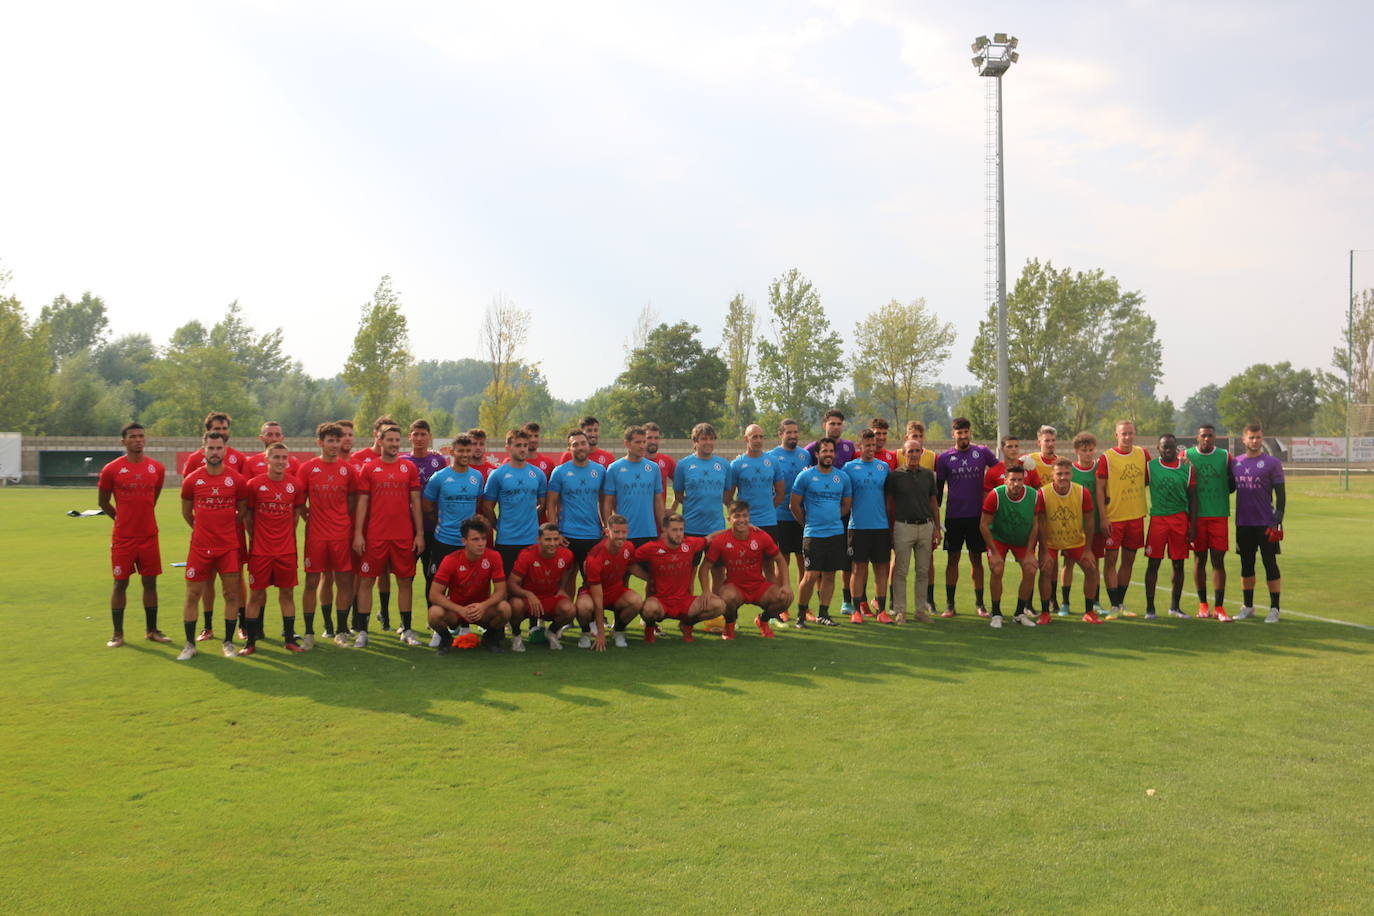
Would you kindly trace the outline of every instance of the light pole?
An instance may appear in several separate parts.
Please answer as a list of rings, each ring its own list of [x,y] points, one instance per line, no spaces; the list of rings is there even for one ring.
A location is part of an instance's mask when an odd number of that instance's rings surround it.
[[[998,448],[1009,432],[1008,322],[1006,300],[1005,210],[1004,197],[1002,94],[1001,76],[1020,58],[1017,52],[1018,39],[1005,33],[996,33],[991,40],[985,35],[977,38],[971,46],[975,54],[972,61],[980,76],[993,80],[995,84],[992,102],[995,109],[995,147],[990,157],[995,166],[992,192],[995,197],[996,223],[997,274],[996,287],[998,310],[997,337],[997,402]]]

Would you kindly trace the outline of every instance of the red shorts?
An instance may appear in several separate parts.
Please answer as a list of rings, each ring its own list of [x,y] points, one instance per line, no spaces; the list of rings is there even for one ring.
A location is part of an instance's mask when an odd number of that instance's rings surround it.
[[[365,551],[357,568],[359,576],[370,578],[376,578],[386,571],[389,564],[391,574],[399,578],[413,578],[416,567],[416,559],[412,539],[367,542]]]
[[[334,572],[351,572],[354,567],[353,556],[350,545],[347,540],[335,540],[331,541],[306,539],[304,555],[304,568],[307,573]]]
[[[1004,558],[1007,552],[1011,552],[1018,562],[1024,560],[1027,550],[1026,545],[1011,545],[992,539],[989,544],[987,551],[989,555],[994,555],[1000,558]]]
[[[248,560],[248,580],[250,589],[263,590],[269,587],[286,588],[293,588],[298,584],[296,557],[292,554],[280,556],[250,556]]]
[[[1063,559],[1066,564],[1078,564],[1087,548],[1086,544],[1078,547],[1058,549],[1052,548],[1047,548],[1047,554],[1051,559],[1056,560],[1062,555]]]
[[[756,583],[750,582],[731,581],[727,580],[725,584],[729,585],[736,589],[744,599],[743,603],[758,606],[771,586],[770,582],[764,581]]]
[[[556,593],[551,595],[536,595],[543,609],[544,615],[552,615],[556,607],[560,600],[565,600],[565,596],[560,593]]]
[[[128,580],[135,570],[142,576],[156,576],[162,574],[159,543],[157,534],[146,538],[121,538],[113,541],[111,547],[111,563],[114,580]]]
[[[1099,559],[1105,556],[1107,540],[1107,536],[1099,531],[1093,534],[1092,545],[1092,552],[1094,557]]]
[[[1109,523],[1109,532],[1107,536],[1105,547],[1113,550],[1117,549],[1138,550],[1144,545],[1145,528],[1143,518],[1137,518],[1123,521]]]
[[[663,608],[667,618],[682,620],[687,617],[692,605],[697,598],[693,595],[673,598],[660,596],[654,596]]]
[[[1187,538],[1188,518],[1186,513],[1177,513],[1172,515],[1151,517],[1145,551],[1145,557],[1163,559],[1167,548],[1169,559],[1178,560],[1187,558],[1189,554],[1189,546]]]
[[[603,607],[608,608],[613,608],[620,599],[623,596],[629,591],[628,587],[622,585],[615,587],[602,585],[603,597]],[[585,595],[591,597],[590,589],[584,585],[578,592],[578,597]]]
[[[241,573],[240,555],[237,549],[231,549],[212,554],[206,550],[192,548],[188,554],[185,577],[187,581],[204,581],[216,573],[223,575]]]
[[[1229,550],[1229,538],[1228,517],[1203,517],[1197,519],[1196,536],[1192,544],[1192,549],[1196,552],[1215,550],[1225,551]]]

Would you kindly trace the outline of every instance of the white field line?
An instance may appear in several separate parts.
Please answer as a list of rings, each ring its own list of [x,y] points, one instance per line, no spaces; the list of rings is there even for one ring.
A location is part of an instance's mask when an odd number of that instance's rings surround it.
[[[1280,610],[1283,615],[1288,615],[1370,631],[1374,631],[1374,626],[1299,612],[1284,608]],[[1170,592],[1172,588],[1158,584],[1155,591]],[[1267,613],[1267,608],[1256,607],[1256,614]],[[1144,587],[1144,582],[1133,580],[1132,584]],[[1184,595],[1188,594],[1187,584],[1185,583]]]

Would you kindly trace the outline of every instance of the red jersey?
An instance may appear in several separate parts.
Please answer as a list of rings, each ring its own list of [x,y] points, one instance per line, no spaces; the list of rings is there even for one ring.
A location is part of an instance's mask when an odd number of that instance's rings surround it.
[[[614,455],[610,452],[599,448],[590,451],[588,458],[590,462],[598,464],[603,467],[607,467],[616,460]],[[570,451],[564,451],[559,458],[557,464],[560,465],[572,461],[572,455]]]
[[[232,447],[226,446],[223,465],[226,470],[231,470],[239,473],[243,473],[246,460],[245,455]],[[189,455],[181,471],[183,477],[204,466],[204,454],[202,447]]]
[[[305,461],[298,470],[297,478],[308,501],[309,509],[306,532],[308,541],[350,541],[352,537],[352,520],[349,513],[348,496],[353,490],[358,476],[356,470],[341,458],[333,462],[326,462],[319,456]]]
[[[724,564],[726,571],[725,582],[755,589],[763,588],[770,584],[763,571],[765,558],[776,556],[780,551],[772,537],[758,527],[750,526],[748,536],[743,539],[738,538],[731,529],[719,533],[710,540],[705,561],[713,565]]]
[[[882,461],[888,465],[890,470],[895,471],[898,467],[899,460],[896,452],[885,448],[875,450],[875,458]]]
[[[574,567],[574,558],[570,549],[560,546],[552,559],[543,556],[537,543],[521,551],[514,564],[512,575],[520,575],[522,587],[526,590],[542,597],[560,593],[563,578],[567,570]]]
[[[1000,461],[985,472],[983,485],[985,493],[1006,482],[1005,461]],[[1024,479],[1026,487],[1038,490],[1042,485],[1041,478],[1035,469],[1025,470]]]
[[[296,552],[296,509],[305,503],[305,494],[300,482],[294,477],[287,475],[280,481],[274,481],[266,473],[253,478],[248,482],[247,497],[248,508],[253,512],[250,548],[250,556],[294,556]]]
[[[374,460],[379,457],[377,452],[370,446],[360,450],[354,450],[348,455],[346,460],[356,468],[360,468],[368,462]]]
[[[690,599],[693,595],[693,560],[697,554],[706,548],[706,539],[702,537],[687,536],[677,548],[671,547],[666,541],[659,539],[644,544],[635,551],[634,561],[646,567],[652,577],[654,595],[670,599]]]
[[[660,452],[653,455],[651,459],[657,464],[660,469],[663,481],[663,489],[665,493],[669,490],[674,475],[677,462],[674,458]]]
[[[634,554],[633,544],[627,540],[619,550],[611,551],[609,539],[602,539],[588,554],[584,561],[584,580],[587,585],[600,585],[603,590],[603,599],[611,600],[625,590],[624,582],[629,565],[633,562]]]
[[[356,491],[369,494],[368,515],[365,529],[367,541],[410,540],[415,536],[410,504],[410,493],[420,489],[418,470],[413,463],[398,459],[389,463],[379,459],[369,462],[357,472]]]
[[[495,550],[485,549],[479,560],[472,560],[465,549],[453,552],[442,560],[432,580],[443,587],[445,595],[452,601],[463,606],[479,603],[491,597],[493,582],[504,582],[505,575],[500,556]]]
[[[241,471],[250,479],[259,475],[267,475],[269,471],[267,456],[263,453],[245,456],[245,463]],[[285,472],[286,476],[299,478],[300,474],[299,469],[301,464],[292,456],[288,456],[288,462]]]
[[[103,467],[99,475],[98,490],[113,493],[116,513],[113,529],[113,538],[141,539],[156,536],[158,532],[155,514],[155,504],[165,479],[165,467],[157,461],[146,457],[138,463],[129,461],[127,456],[120,456]]]
[[[539,468],[544,474],[547,479],[556,465],[551,457],[546,455],[535,453],[526,457],[526,462],[531,465]],[[508,454],[500,463],[504,466],[511,460]]]
[[[247,481],[236,471],[225,470],[219,475],[211,475],[206,468],[202,467],[182,478],[181,498],[193,501],[194,519],[190,548],[204,550],[211,555],[239,548],[239,531],[237,521],[237,504],[247,498]]]

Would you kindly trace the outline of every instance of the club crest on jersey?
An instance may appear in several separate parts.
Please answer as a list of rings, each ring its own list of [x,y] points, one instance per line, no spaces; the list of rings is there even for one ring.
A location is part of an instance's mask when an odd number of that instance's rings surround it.
[[[757,540],[750,540],[750,549],[757,550],[759,546]]]
[[[286,488],[286,492],[293,494],[295,491],[294,485],[291,483],[287,483]]]
[[[116,564],[113,568],[114,577],[119,577],[122,573],[122,567]]]
[[[186,578],[194,578],[196,574],[196,569],[193,567],[188,565],[186,572]]]
[[[367,562],[363,562],[360,567],[361,571],[365,573],[370,571],[370,566]]]
[[[490,569],[490,561],[484,557],[481,562],[481,568],[486,569]]]
[[[598,479],[599,472],[594,469],[590,472],[590,476],[593,480]]]
[[[1265,467],[1265,461],[1261,460],[1257,462],[1256,467],[1261,470]]]
[[[557,565],[559,569],[565,568],[566,564],[566,559],[561,557],[557,561]]]

